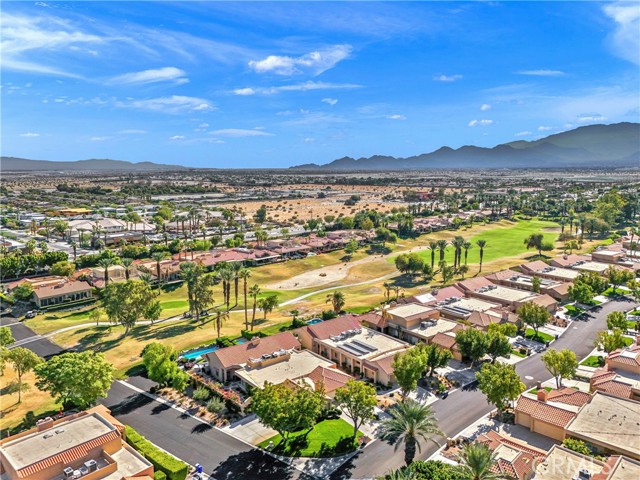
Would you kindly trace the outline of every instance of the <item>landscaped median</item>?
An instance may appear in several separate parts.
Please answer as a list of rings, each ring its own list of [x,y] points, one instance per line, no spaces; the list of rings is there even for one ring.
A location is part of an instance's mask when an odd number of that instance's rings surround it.
[[[354,427],[341,418],[324,420],[318,423],[309,431],[292,432],[284,442],[280,434],[278,434],[258,444],[259,447],[266,449],[275,454],[291,457],[330,457],[343,455],[353,451],[359,446],[359,440],[364,436],[359,430],[355,440],[353,436]],[[270,444],[274,447],[269,449]]]
[[[190,466],[169,454],[159,448],[139,434],[131,427],[125,425],[126,439],[127,443],[151,463],[153,464],[156,475],[154,475],[155,480],[185,480]]]

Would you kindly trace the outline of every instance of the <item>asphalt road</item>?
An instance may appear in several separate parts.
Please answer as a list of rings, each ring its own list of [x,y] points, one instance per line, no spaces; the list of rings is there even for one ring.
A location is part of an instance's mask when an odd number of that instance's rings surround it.
[[[103,403],[112,409],[112,413],[124,423],[128,424],[157,445],[191,464],[200,463],[208,474],[217,479],[297,479],[306,477],[298,471],[262,452],[214,428],[196,420],[116,382]],[[476,390],[468,391],[459,390],[450,394],[446,400],[438,400],[432,407],[439,421],[440,427],[447,436],[452,437],[492,410],[482,393]],[[331,479],[346,479],[373,478],[403,465],[403,453],[401,448],[396,451],[387,442],[375,441],[355,456],[332,475]],[[603,305],[602,309],[584,321],[576,321],[552,347],[559,349],[572,349],[580,359],[591,352],[596,333],[606,327],[606,315],[612,311],[631,308],[631,301],[614,301]],[[547,381],[550,377],[537,354],[518,363],[517,370],[528,387],[532,386],[538,381]],[[425,444],[417,459],[426,459],[439,448],[433,444]],[[147,389],[152,385],[144,379],[134,378],[131,382],[140,388]]]
[[[10,348],[22,346],[31,350],[38,355],[44,358],[48,358],[63,352],[64,349],[50,340],[42,337],[23,324],[12,319],[14,321],[2,323],[9,327],[14,338],[15,342]]]
[[[449,437],[453,437],[477,420],[494,409],[479,390],[467,391],[458,390],[450,394],[447,399],[434,402],[432,408],[439,421],[440,429]],[[376,441],[360,453],[331,476],[332,479],[363,478],[373,478],[403,465],[403,452],[401,448],[394,452],[394,447],[383,441]],[[606,328],[606,317],[608,313],[632,308],[632,301],[610,301],[603,305],[601,310],[592,314],[588,319],[575,321],[559,339],[551,344],[554,349],[569,349],[575,352],[579,360],[587,355],[593,350],[593,342],[598,332]],[[538,381],[545,381],[551,378],[540,358],[540,354],[525,359],[516,365],[516,369],[527,387],[532,387]],[[416,459],[428,459],[438,448],[437,444],[423,444],[423,451],[417,455]]]

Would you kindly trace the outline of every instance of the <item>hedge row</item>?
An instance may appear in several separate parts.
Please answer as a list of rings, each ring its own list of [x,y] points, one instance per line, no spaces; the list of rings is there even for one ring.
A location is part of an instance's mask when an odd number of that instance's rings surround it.
[[[241,330],[241,336],[246,339],[250,340],[255,337],[262,338],[268,336],[260,331],[257,331]]]
[[[185,480],[189,469],[188,465],[165,452],[161,450],[142,436],[129,426],[125,426],[127,443],[150,462],[158,473],[162,472],[163,476],[153,477],[157,480]]]
[[[167,478],[166,474],[163,472],[159,470],[155,470],[157,471],[154,471],[154,480],[166,480]]]

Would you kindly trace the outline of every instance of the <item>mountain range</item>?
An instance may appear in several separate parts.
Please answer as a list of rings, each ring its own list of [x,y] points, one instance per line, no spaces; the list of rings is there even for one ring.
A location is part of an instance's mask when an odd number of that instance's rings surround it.
[[[606,125],[602,124],[584,126],[533,141],[520,140],[491,147],[464,146],[456,149],[445,146],[432,152],[405,158],[379,155],[361,158],[344,157],[323,165],[305,164],[290,168],[302,170],[345,170],[349,171],[419,169],[545,168],[601,168],[640,167],[640,124],[626,122]]]
[[[183,170],[188,168],[183,166],[159,164],[151,162],[144,162],[134,163],[126,161],[106,159],[95,159],[75,161],[59,161],[33,160],[21,158],[1,156],[0,159],[0,171],[60,171],[64,172],[73,171],[112,171],[114,172],[125,171],[129,172],[136,171]]]

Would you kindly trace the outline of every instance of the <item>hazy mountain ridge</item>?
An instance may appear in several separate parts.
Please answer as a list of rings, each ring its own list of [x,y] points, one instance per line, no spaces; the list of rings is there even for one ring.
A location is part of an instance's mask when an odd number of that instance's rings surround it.
[[[3,171],[147,171],[170,170],[182,170],[188,168],[183,166],[159,164],[151,162],[142,162],[134,163],[126,161],[106,159],[94,159],[74,161],[59,161],[35,160],[13,157],[6,157],[4,156],[0,158],[0,170]]]
[[[455,149],[444,146],[432,152],[405,158],[377,155],[357,159],[350,157],[344,157],[323,165],[311,164],[296,166],[290,168],[304,170],[384,170],[446,168],[476,169],[481,168],[598,168],[607,167],[614,168],[640,166],[640,124],[624,122],[610,125],[590,125],[555,134],[533,141],[520,140],[498,145],[491,148],[468,145]]]

